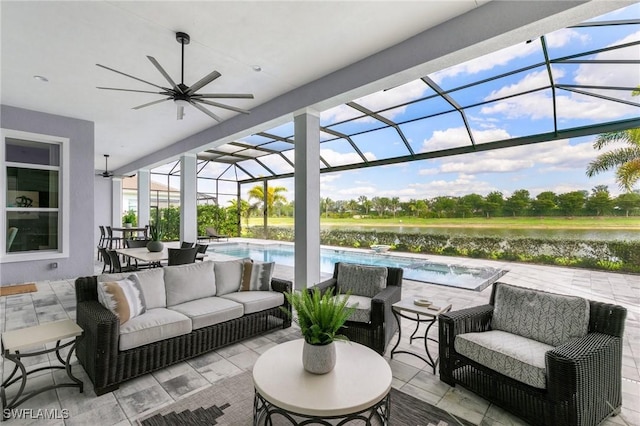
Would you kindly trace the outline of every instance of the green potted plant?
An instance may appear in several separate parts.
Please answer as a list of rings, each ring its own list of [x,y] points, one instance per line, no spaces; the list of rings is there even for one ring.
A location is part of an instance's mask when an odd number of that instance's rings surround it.
[[[129,228],[131,228],[136,222],[136,214],[133,210],[129,210],[123,217],[123,221],[124,227]]]
[[[303,348],[303,365],[306,371],[316,374],[324,374],[329,372],[334,368],[336,360],[335,340],[348,340],[345,336],[338,334],[339,330],[356,309],[347,305],[349,293],[341,297],[333,297],[333,289],[330,289],[323,294],[316,288],[312,292],[306,291],[285,293],[285,296],[296,312],[295,320],[299,325],[305,341]]]
[[[162,230],[158,226],[154,224],[149,226],[149,236],[151,241],[147,244],[147,249],[151,252],[161,252],[163,249],[163,243],[161,242],[162,236]]]

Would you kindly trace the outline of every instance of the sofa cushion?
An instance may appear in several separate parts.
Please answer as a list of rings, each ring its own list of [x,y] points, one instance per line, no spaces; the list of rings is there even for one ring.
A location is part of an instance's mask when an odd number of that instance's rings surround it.
[[[121,324],[125,323],[129,320],[143,314],[147,310],[138,279],[134,273],[127,277],[117,281],[110,281],[98,282],[97,288],[98,300],[104,306],[117,316]]]
[[[180,313],[190,318],[192,322],[192,327],[194,330],[238,318],[243,316],[244,310],[243,305],[239,303],[219,297],[208,297],[187,302],[177,305],[171,306],[170,309]]]
[[[248,291],[240,292],[229,293],[221,297],[243,304],[244,308],[244,313],[249,314],[280,306],[284,303],[284,294],[279,292],[269,291]]]
[[[363,296],[350,295],[346,305],[348,307],[354,307],[356,308],[352,315],[348,319],[348,321],[351,321],[363,323],[369,323],[371,320],[371,310],[372,298]],[[341,299],[347,296],[340,293],[337,297]]]
[[[498,330],[461,334],[456,336],[454,343],[455,350],[462,355],[484,366],[518,381],[540,389],[546,389],[546,367],[545,360],[547,351],[554,349],[553,346],[528,338]]]
[[[495,330],[500,330],[519,335],[551,345],[556,346],[562,345],[572,339],[583,337],[588,331],[590,306],[587,300],[579,297],[554,294],[503,284],[497,284],[494,305],[494,309],[491,326]]]
[[[339,293],[345,293],[350,292],[354,295],[367,297],[371,298],[375,296],[386,287],[387,277],[388,271],[386,267],[372,266],[344,263],[340,263],[338,267],[337,282],[337,286]]]
[[[147,309],[152,309],[160,307],[166,307],[166,293],[164,283],[164,272],[162,268],[153,268],[142,271],[136,271],[135,274],[138,278],[146,304]],[[129,276],[133,273],[128,272],[126,273],[104,274],[98,276],[98,282],[112,281],[116,281]]]
[[[190,301],[208,297],[215,296],[216,292],[216,286],[213,261],[204,261],[184,265],[170,266],[162,268],[164,271],[164,279],[166,290],[167,307],[169,307]]]
[[[214,271],[216,283],[216,295],[219,296],[230,293],[239,291],[240,287],[242,283],[245,259],[235,259],[237,260],[223,261],[214,261]]]
[[[120,326],[120,330],[119,349],[122,351],[182,335],[192,332],[192,324],[189,318],[175,311],[164,308],[148,309],[144,314],[130,320],[126,323]]]

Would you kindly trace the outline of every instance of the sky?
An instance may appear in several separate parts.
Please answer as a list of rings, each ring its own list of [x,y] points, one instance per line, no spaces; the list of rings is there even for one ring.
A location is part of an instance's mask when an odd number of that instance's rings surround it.
[[[490,151],[321,175],[321,197],[336,200],[356,199],[360,196],[375,197],[398,197],[403,201],[414,199],[429,199],[439,196],[460,196],[472,193],[484,195],[498,190],[507,196],[519,189],[527,189],[533,197],[544,190],[562,193],[579,190],[589,190],[598,185],[607,185],[614,196],[620,193],[613,171],[588,178],[585,173],[586,167],[599,153],[592,146],[595,135]],[[474,87],[453,92],[451,96],[462,106],[491,101],[486,104],[465,109],[476,144],[553,131],[553,106],[551,88],[506,99],[502,97],[549,85],[549,74],[546,66],[534,68]],[[384,117],[398,123],[412,149],[417,153],[470,145],[461,115],[455,112],[424,119],[414,119],[450,108],[440,97],[380,112]],[[542,62],[544,58],[540,39],[534,39],[434,73],[428,76],[445,90]],[[379,129],[381,122],[368,117],[342,122],[363,115],[346,104],[321,112],[320,124],[350,135],[368,160],[373,160],[406,155],[408,150],[396,131],[388,127]],[[551,59],[640,40],[640,24],[608,27],[571,28],[544,35]],[[558,127],[562,129],[636,117],[640,114],[640,108],[557,89]],[[640,66],[615,64],[557,63],[551,67],[554,83],[561,84],[636,87],[640,85]],[[423,82],[419,80],[353,100],[371,110],[377,111],[424,97],[434,91]],[[321,143],[321,155],[331,166],[363,162],[359,156],[344,139]],[[640,59],[640,46],[635,46],[593,54],[588,59]],[[640,19],[640,3],[593,20]],[[274,172],[291,172],[291,167],[275,155],[261,158]],[[631,98],[631,92],[593,89],[589,91],[640,103],[640,97]],[[271,180],[269,185],[287,187],[286,197],[291,200],[294,194],[293,179]],[[284,136],[293,135],[293,123],[288,123],[266,132]],[[243,139],[247,143],[259,143],[257,135]],[[251,164],[245,164],[252,174],[262,174]],[[282,153],[293,161],[293,150]],[[252,185],[243,185],[243,197],[249,189]],[[202,185],[201,192],[214,191]],[[321,133],[321,141],[332,137]],[[222,204],[231,197],[221,196]],[[235,192],[235,185],[227,190]]]

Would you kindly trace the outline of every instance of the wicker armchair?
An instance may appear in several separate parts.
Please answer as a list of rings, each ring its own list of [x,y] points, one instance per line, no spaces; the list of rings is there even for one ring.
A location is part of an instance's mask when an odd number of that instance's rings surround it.
[[[439,317],[440,379],[451,386],[459,384],[509,411],[515,415],[535,425],[598,425],[609,416],[619,413],[622,404],[621,392],[622,340],[627,309],[619,306],[587,300],[589,307],[588,330],[586,336],[573,339],[545,353],[545,370],[546,388],[542,389],[528,385],[484,366],[458,353],[454,345],[456,336],[466,333],[486,332],[492,330],[492,319],[496,297],[496,290],[502,283],[495,283],[489,304],[444,314]]]
[[[403,272],[402,268],[387,267],[387,275],[386,288],[375,295],[371,300],[371,310],[369,322],[347,321],[339,332],[351,340],[369,347],[382,355],[385,351],[387,345],[397,330],[397,323],[392,313],[392,305],[401,299]],[[310,288],[310,290],[317,287],[323,293],[332,287],[335,295],[338,284],[338,271],[341,264],[336,262],[333,277]]]

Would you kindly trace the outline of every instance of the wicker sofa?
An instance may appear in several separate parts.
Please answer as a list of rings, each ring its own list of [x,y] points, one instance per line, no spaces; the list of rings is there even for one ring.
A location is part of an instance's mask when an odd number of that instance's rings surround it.
[[[265,332],[289,327],[291,308],[283,293],[292,290],[291,282],[272,278],[262,269],[256,279],[244,261],[238,270],[238,263],[205,261],[192,264],[138,271],[132,279],[131,273],[115,274],[78,278],[75,283],[77,307],[77,322],[84,331],[83,337],[77,344],[76,353],[80,363],[93,383],[96,395],[100,395],[117,389],[122,382]],[[104,284],[123,279],[131,279],[138,282],[147,309],[143,313],[121,324],[120,319],[99,300],[98,293],[103,291]],[[248,289],[249,285],[262,287]]]
[[[356,307],[356,311],[340,330],[339,333],[347,336],[350,340],[367,346],[383,355],[387,345],[397,330],[397,322],[392,313],[392,304],[401,300],[402,290],[403,270],[399,268],[361,265],[339,262],[335,264],[333,277],[308,289],[319,288],[323,294],[329,289],[333,289],[334,294],[351,292],[348,305]]]
[[[622,339],[627,309],[619,306],[513,286],[495,282],[489,304],[444,314],[439,317],[440,379],[451,386],[459,384],[535,425],[597,425],[609,416],[619,413],[621,405]]]

